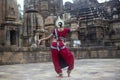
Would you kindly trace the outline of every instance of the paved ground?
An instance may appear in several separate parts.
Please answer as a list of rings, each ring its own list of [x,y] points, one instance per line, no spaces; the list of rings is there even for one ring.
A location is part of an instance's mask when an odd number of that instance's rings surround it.
[[[72,73],[72,75],[69,79],[66,75],[67,75],[66,73],[66,69],[64,69],[64,78],[58,78],[56,77],[57,75],[54,71],[52,63],[48,62],[50,63],[42,63],[28,64],[12,65],[0,66],[0,80],[120,80],[120,59],[82,59],[80,60],[76,60],[75,64],[75,68]]]

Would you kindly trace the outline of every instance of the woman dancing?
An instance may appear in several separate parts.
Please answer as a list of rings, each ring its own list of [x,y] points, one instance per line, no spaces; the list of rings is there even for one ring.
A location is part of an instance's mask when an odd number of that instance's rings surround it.
[[[78,29],[78,25],[76,28],[70,28],[72,29],[68,28],[64,28],[64,24],[63,20],[59,19],[61,18],[59,16],[56,22],[57,29],[56,27],[53,32],[53,34],[52,32],[49,36],[39,40],[39,45],[41,41],[49,39],[52,37],[53,37],[52,43],[51,46],[52,59],[54,66],[54,68],[58,75],[58,77],[63,77],[62,70],[62,68],[66,67],[67,66],[68,66],[67,73],[69,78],[70,76],[71,71],[74,67],[74,57],[70,50],[66,47],[64,42],[65,40],[65,38],[67,34],[68,33],[72,31],[76,31]]]

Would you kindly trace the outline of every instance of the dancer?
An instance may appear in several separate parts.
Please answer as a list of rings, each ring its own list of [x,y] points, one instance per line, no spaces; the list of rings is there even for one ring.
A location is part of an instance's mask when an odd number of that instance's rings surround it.
[[[41,41],[49,39],[52,37],[53,37],[52,43],[51,46],[52,59],[54,66],[56,73],[57,71],[58,77],[63,77],[62,71],[61,69],[67,66],[68,66],[67,73],[69,78],[70,76],[71,71],[74,67],[74,57],[70,50],[66,47],[64,41],[67,34],[68,33],[72,31],[76,31],[78,29],[78,25],[76,28],[69,29],[71,28],[64,28],[64,24],[63,20],[59,19],[61,18],[59,16],[56,22],[57,29],[56,27],[53,32],[54,33],[52,33],[47,37],[39,40],[39,45]]]

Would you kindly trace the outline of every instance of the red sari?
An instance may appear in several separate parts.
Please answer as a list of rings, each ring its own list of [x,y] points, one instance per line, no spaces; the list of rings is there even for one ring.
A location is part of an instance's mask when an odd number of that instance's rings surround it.
[[[53,34],[55,37],[56,38],[56,31],[57,33],[58,36],[57,39],[58,37],[57,42],[52,42],[51,47],[52,56],[52,60],[54,65],[55,71],[58,73],[62,73],[62,70],[61,69],[67,66],[68,66],[68,70],[72,70],[74,67],[74,57],[70,50],[64,45],[64,42],[62,38],[65,38],[68,32],[69,34],[70,30],[69,28],[64,28],[64,30],[62,31],[58,31],[57,28],[55,33],[55,29],[53,33]]]

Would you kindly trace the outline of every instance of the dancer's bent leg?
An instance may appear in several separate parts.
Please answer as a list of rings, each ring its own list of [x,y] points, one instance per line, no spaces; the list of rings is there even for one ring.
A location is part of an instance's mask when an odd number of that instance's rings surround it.
[[[55,70],[61,78],[62,75],[62,72],[59,59],[59,55],[57,54],[59,54],[58,50],[54,49],[51,49],[52,55],[52,59],[54,66]]]
[[[67,69],[68,77],[69,77],[72,69],[74,68],[74,57],[72,53],[66,48],[62,50],[61,49],[60,53],[65,60],[68,65],[68,71]]]

